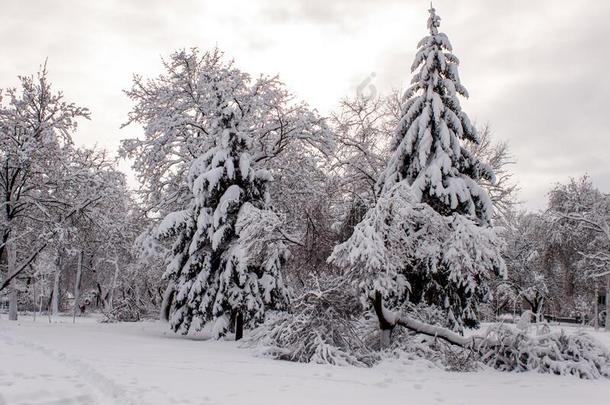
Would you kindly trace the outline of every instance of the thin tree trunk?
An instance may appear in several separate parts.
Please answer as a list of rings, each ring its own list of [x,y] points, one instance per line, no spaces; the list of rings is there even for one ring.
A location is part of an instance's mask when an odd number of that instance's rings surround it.
[[[119,269],[118,260],[118,256],[117,256],[114,262],[115,268],[113,276],[109,293],[109,296],[107,304],[107,309],[112,311],[113,307],[113,301],[114,291],[116,287],[116,281],[118,277]]]
[[[542,318],[542,313],[544,301],[544,298],[536,297],[531,305],[532,309],[532,312],[534,317],[533,322],[536,323],[540,322]]]
[[[594,303],[593,312],[594,320],[593,318],[594,324],[594,329],[597,331],[599,328],[599,312],[598,295],[599,297],[598,284],[596,280],[595,284],[594,297]]]
[[[515,323],[516,323],[516,310],[517,302],[515,299],[513,302],[513,313],[512,322]]]
[[[16,282],[12,281],[13,285],[11,285],[9,295],[9,308],[8,319],[12,321],[17,321],[18,319],[18,292],[14,284]]]
[[[100,308],[104,309],[107,307],[107,303],[105,299],[104,300],[104,295],[101,284],[98,281],[97,284],[98,293],[97,300],[97,306]]]
[[[18,317],[18,293],[16,285],[17,280],[13,279],[10,283],[9,290],[9,320],[17,321]],[[16,254],[15,243],[11,240],[7,240],[5,247],[6,254],[7,260],[7,274],[9,275],[13,274],[16,270]]]
[[[58,316],[59,312],[59,289],[61,270],[61,252],[57,252],[58,255],[55,261],[56,269],[55,267],[54,278],[53,289],[52,293],[51,312],[52,317]]]
[[[243,315],[241,311],[236,314],[235,333],[235,341],[240,340],[243,336]]]
[[[40,287],[40,281],[36,279],[36,274],[34,274],[33,277],[33,301],[32,299],[33,305],[33,321],[36,322],[37,312],[37,286]]]
[[[39,303],[38,312],[40,317],[42,317],[42,311],[43,297],[42,288],[44,284],[44,276],[43,276],[41,281],[39,297],[38,298]]]
[[[605,329],[606,331],[610,331],[610,275],[606,277],[606,310],[605,325]]]
[[[83,252],[82,250],[79,251],[77,271],[74,289],[74,297],[73,320],[74,324],[77,315],[77,311],[79,311],[79,307],[80,285],[82,272]]]
[[[171,309],[172,304],[175,293],[175,286],[173,282],[174,281],[170,281],[166,289],[163,294],[162,299],[160,314],[160,319],[165,321],[169,321]]]

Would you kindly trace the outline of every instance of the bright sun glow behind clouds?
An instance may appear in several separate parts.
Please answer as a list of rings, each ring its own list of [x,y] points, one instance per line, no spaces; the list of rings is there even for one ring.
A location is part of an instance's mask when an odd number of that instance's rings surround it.
[[[88,145],[99,144],[116,151],[120,139],[141,135],[139,127],[119,129],[132,105],[121,91],[129,87],[133,72],[150,77],[161,73],[161,58],[178,49],[196,46],[206,50],[219,45],[242,69],[252,74],[278,74],[296,95],[324,113],[329,113],[342,97],[355,95],[356,87],[374,71],[374,85],[382,92],[404,87],[410,80],[409,69],[419,40],[426,32],[428,0],[341,0],[187,1],[139,0],[135,1],[31,0],[2,0],[0,18],[0,53],[5,57],[0,65],[0,88],[17,84],[16,75],[34,73],[45,57],[49,57],[49,72],[56,89],[62,89],[67,98],[93,110],[93,121],[82,123],[76,141]],[[605,22],[610,18],[610,1],[516,1],[506,2],[477,0],[461,1],[439,0],[434,3],[443,19],[441,29],[448,34],[462,63],[461,76],[472,97],[463,104],[473,120],[491,123],[496,138],[509,141],[518,161],[515,171],[523,190],[521,197],[533,208],[541,207],[550,184],[589,172],[602,189],[610,190],[610,144],[607,140],[610,115],[605,112],[610,85],[607,73],[610,30]]]

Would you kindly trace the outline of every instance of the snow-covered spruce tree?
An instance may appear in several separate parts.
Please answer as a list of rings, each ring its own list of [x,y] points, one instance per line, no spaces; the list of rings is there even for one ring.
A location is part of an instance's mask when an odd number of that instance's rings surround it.
[[[492,215],[493,204],[478,182],[481,178],[494,179],[494,174],[490,166],[478,161],[459,141],[479,142],[477,131],[461,108],[457,94],[468,97],[467,91],[460,81],[458,73],[458,59],[451,52],[452,48],[446,34],[438,32],[440,17],[435,14],[435,9],[431,7],[428,22],[430,33],[417,44],[419,48],[411,68],[415,72],[411,86],[404,95],[403,113],[396,132],[393,152],[378,185],[382,193],[390,189],[396,182],[405,181],[411,185],[415,197],[420,201],[428,204],[439,213],[446,216],[456,214],[469,216],[482,224],[488,224]]]
[[[338,246],[329,260],[351,271],[360,282],[366,299],[371,299],[379,316],[382,329],[393,329],[393,323],[385,321],[382,300],[397,309],[408,303],[433,305],[443,309],[447,315],[447,326],[457,330],[477,324],[477,304],[490,298],[490,289],[487,284],[493,272],[504,273],[504,266],[500,253],[501,243],[489,226],[493,210],[491,200],[479,183],[483,177],[493,182],[493,170],[470,153],[461,142],[478,142],[477,131],[459,105],[458,95],[468,96],[458,77],[458,59],[450,53],[451,46],[446,35],[437,31],[441,20],[431,7],[428,22],[430,34],[421,41],[412,68],[415,73],[411,86],[406,92],[402,116],[397,128],[391,156],[378,182],[379,201],[344,244]]]
[[[291,237],[291,259],[283,268],[284,280],[306,278],[301,276],[315,270],[319,263],[323,264],[334,243],[325,207],[329,206],[327,174],[322,168],[333,147],[332,133],[322,116],[295,97],[278,78],[264,75],[252,77],[238,68],[234,62],[218,49],[207,51],[191,49],[172,53],[163,63],[164,68],[160,76],[144,78],[136,74],[132,88],[125,92],[134,103],[128,123],[139,124],[144,130],[142,138],[122,140],[121,155],[130,158],[141,185],[138,194],[141,208],[150,221],[154,222],[172,212],[184,210],[192,197],[187,180],[189,168],[194,159],[206,152],[214,145],[215,132],[211,129],[218,113],[218,98],[237,107],[241,128],[249,128],[253,148],[249,152],[256,167],[267,169],[275,180],[268,186],[274,210],[284,222],[283,232]],[[165,296],[171,303],[172,292],[171,285]]]
[[[192,194],[192,200],[186,210],[171,214],[161,223],[159,232],[163,236],[176,236],[170,263],[165,274],[173,285],[175,293],[169,315],[170,325],[174,331],[186,334],[195,320],[198,328],[212,322],[212,333],[219,338],[235,325],[235,339],[241,339],[244,325],[251,326],[262,320],[266,309],[282,309],[288,302],[287,290],[283,283],[280,267],[287,249],[280,243],[272,247],[272,242],[257,247],[252,234],[269,224],[269,218],[276,217],[268,208],[267,182],[272,178],[266,170],[256,168],[251,156],[252,142],[248,127],[242,128],[239,119],[241,106],[219,102],[217,118],[209,127],[216,144],[192,163],[188,175],[188,186]],[[254,222],[252,216],[262,215]]]

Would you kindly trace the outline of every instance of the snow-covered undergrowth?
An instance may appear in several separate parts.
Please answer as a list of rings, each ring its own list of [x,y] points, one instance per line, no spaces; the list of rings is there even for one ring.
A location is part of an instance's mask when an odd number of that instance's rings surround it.
[[[567,334],[564,330],[552,332],[548,330],[539,335],[533,335],[523,331],[516,331],[510,328],[500,326],[490,329],[488,336],[493,343],[485,345],[479,349],[480,361],[490,366],[503,371],[535,371],[560,375],[573,375],[587,379],[594,379],[602,377],[610,377],[610,351],[594,338],[588,334],[582,332]]]
[[[359,311],[359,303],[342,284],[330,284],[325,288],[312,289],[299,297],[293,302],[293,313],[282,313],[272,316],[266,323],[255,330],[247,339],[246,346],[261,346],[263,353],[277,359],[299,362],[338,365],[369,366],[376,362],[375,354],[367,348],[360,335],[361,323],[355,316]]]
[[[440,312],[433,307],[411,306],[407,315],[394,314],[396,321],[391,345],[384,350],[379,351],[379,333],[374,315],[362,317],[358,299],[336,278],[322,287],[311,288],[294,302],[293,313],[282,313],[274,316],[250,334],[246,341],[246,346],[261,347],[264,354],[276,359],[307,363],[358,366],[372,366],[389,357],[421,358],[429,360],[440,367],[454,371],[473,371],[484,365],[503,371],[534,371],[559,375],[573,375],[585,379],[595,379],[610,376],[610,351],[587,333],[566,334],[562,331],[551,332],[547,324],[537,328],[534,333],[500,325],[491,326],[485,333],[465,338],[454,333],[442,326]]]

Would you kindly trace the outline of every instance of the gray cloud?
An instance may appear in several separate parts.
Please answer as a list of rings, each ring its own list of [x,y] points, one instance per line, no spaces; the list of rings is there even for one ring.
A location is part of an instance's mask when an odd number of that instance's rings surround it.
[[[47,55],[53,82],[66,93],[66,97],[92,108],[94,120],[83,124],[77,142],[88,144],[96,143],[115,148],[121,138],[139,135],[138,127],[118,130],[131,106],[120,90],[129,87],[131,74],[157,75],[161,69],[160,58],[177,48],[197,46],[205,49],[218,44],[246,70],[255,73],[278,73],[299,96],[328,113],[341,97],[354,95],[356,86],[373,71],[380,92],[403,87],[410,81],[410,66],[417,42],[426,32],[428,0],[278,0],[242,1],[182,0],[178,1],[146,0],[90,2],[77,0],[2,0],[0,19],[0,54],[4,55],[0,70],[0,88],[16,84],[16,75],[33,73]],[[437,0],[433,3],[443,18],[441,29],[448,34],[461,61],[461,76],[472,97],[463,104],[473,120],[490,123],[497,138],[508,141],[518,162],[514,169],[523,189],[522,197],[530,208],[540,208],[552,183],[588,172],[601,188],[610,192],[610,145],[608,141],[610,78],[606,71],[610,61],[610,2],[590,0],[575,2],[550,0],[536,1]]]

